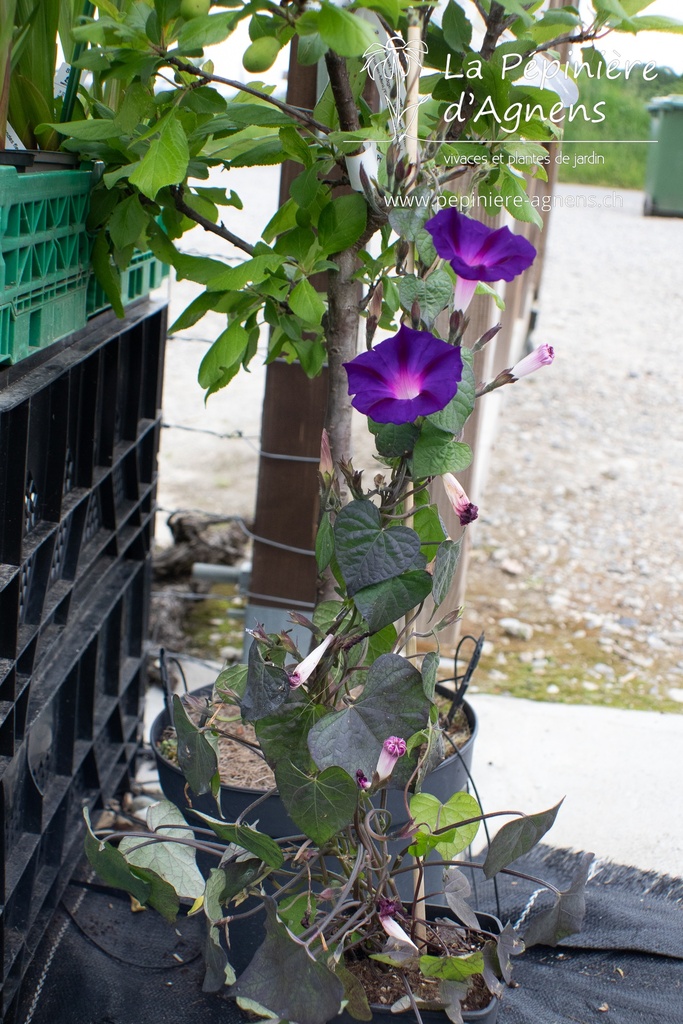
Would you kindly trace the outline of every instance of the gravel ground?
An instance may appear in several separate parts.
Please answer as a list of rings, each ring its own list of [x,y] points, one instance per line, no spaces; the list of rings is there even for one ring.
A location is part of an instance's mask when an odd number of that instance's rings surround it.
[[[550,342],[557,353],[552,366],[484,399],[505,402],[476,534],[465,623],[473,630],[485,629],[488,642],[477,682],[483,691],[552,700],[683,711],[683,524],[683,420],[680,415],[680,341],[683,301],[680,277],[683,248],[683,220],[642,217],[642,195],[631,191],[615,195],[606,189],[559,186],[559,200],[592,197],[602,208],[580,209],[557,206],[552,215],[535,343]]]

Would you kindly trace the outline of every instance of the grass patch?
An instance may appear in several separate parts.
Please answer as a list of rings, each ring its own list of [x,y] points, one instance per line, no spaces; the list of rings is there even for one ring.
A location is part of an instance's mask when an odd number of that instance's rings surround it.
[[[648,151],[651,147],[647,145],[605,145],[605,140],[627,140],[650,139],[650,115],[646,106],[656,95],[683,94],[683,76],[677,76],[667,68],[657,68],[657,79],[647,83],[636,70],[628,81],[623,77],[611,80],[581,77],[578,83],[580,91],[579,103],[584,104],[589,115],[594,105],[602,101],[605,120],[596,124],[585,120],[581,111],[571,124],[567,119],[564,126],[564,139],[569,143],[576,140],[594,140],[595,145],[567,145],[562,152],[570,157],[570,163],[559,165],[559,181],[569,183],[641,190],[644,186]],[[574,156],[587,156],[593,151],[604,158],[604,163],[574,165]]]

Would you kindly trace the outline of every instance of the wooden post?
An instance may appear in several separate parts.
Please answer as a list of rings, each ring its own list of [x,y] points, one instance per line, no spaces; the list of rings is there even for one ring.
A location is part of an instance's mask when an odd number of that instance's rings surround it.
[[[325,372],[313,379],[308,379],[298,363],[290,364],[280,360],[268,365],[262,419],[261,444],[255,517],[252,574],[245,625],[251,629],[258,620],[270,632],[292,627],[287,615],[288,609],[297,609],[309,614],[315,603],[317,572],[314,551],[318,512],[318,465],[327,398],[327,376]],[[292,41],[286,102],[312,110],[317,100],[317,66],[298,66],[296,41]],[[302,168],[296,163],[286,162],[282,166],[279,200],[281,206],[289,197],[290,184]]]

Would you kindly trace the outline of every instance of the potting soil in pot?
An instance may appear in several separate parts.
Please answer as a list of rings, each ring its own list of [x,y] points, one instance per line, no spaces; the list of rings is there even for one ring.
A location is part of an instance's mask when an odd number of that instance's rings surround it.
[[[256,790],[267,790],[275,787],[275,779],[272,771],[259,752],[254,729],[250,724],[237,723],[216,723],[219,731],[218,744],[218,765],[221,784]],[[177,746],[174,728],[167,727],[159,744],[159,752],[177,766]],[[253,745],[258,749],[252,750],[247,744]]]

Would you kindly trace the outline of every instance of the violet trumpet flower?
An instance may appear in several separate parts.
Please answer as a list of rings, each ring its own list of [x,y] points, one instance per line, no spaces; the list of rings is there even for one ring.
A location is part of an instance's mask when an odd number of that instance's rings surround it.
[[[450,503],[459,519],[460,524],[464,527],[473,521],[478,517],[478,507],[470,501],[464,489],[454,475],[450,473],[444,473],[441,478],[443,485]]]
[[[406,741],[402,738],[394,736],[390,736],[384,742],[377,764],[375,772],[377,784],[387,780],[391,775],[397,760],[405,754],[407,749]]]
[[[360,354],[345,364],[354,408],[378,422],[400,424],[412,422],[419,416],[426,416],[444,409],[455,395],[462,376],[463,368],[460,350],[426,332],[414,330],[403,324],[396,335],[383,341],[371,350]]]
[[[520,360],[511,368],[509,372],[513,379],[517,380],[534,372],[545,365],[549,365],[553,362],[554,356],[554,351],[553,347],[547,344],[542,344]]]
[[[482,223],[461,213],[456,208],[449,208],[440,211],[425,224],[426,230],[430,233],[438,255],[447,260],[457,275],[457,280],[454,299],[454,309],[465,311],[474,294],[478,282],[511,281],[531,265],[536,255],[536,249],[522,236],[513,234],[507,227],[493,229]]]
[[[302,660],[293,672],[289,674],[290,689],[294,689],[298,687],[308,680],[315,670],[334,638],[333,634],[329,634],[325,638],[322,643],[315,648],[307,657]]]

